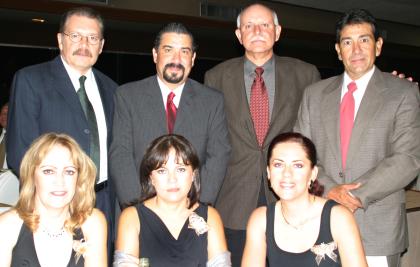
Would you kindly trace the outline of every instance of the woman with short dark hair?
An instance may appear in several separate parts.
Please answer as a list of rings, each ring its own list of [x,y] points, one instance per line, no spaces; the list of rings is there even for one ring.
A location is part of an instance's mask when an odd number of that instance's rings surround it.
[[[215,209],[198,202],[200,189],[199,168],[199,162],[198,157],[193,147],[184,137],[177,135],[165,135],[154,140],[146,152],[140,166],[140,173],[141,195],[138,203],[125,209],[120,216],[114,266],[138,266],[139,258],[148,258],[152,267],[161,267],[181,266],[185,267],[210,266],[230,266],[230,255],[227,249],[221,218]]]

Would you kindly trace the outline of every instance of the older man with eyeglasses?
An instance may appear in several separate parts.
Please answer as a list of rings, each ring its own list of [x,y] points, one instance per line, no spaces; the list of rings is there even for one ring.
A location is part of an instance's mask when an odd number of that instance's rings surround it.
[[[57,37],[60,55],[50,61],[21,69],[15,75],[13,83],[9,108],[7,151],[7,160],[10,167],[18,176],[20,163],[24,154],[34,139],[43,134],[49,132],[66,133],[74,138],[95,163],[98,170],[96,180],[96,206],[105,213],[109,226],[109,230],[113,229],[113,213],[115,205],[115,193],[108,183],[108,161],[107,157],[111,134],[113,111],[113,97],[117,84],[108,77],[92,67],[96,62],[104,44],[103,32],[104,30],[103,21],[99,13],[89,8],[78,8],[67,11],[62,17]],[[108,238],[109,251],[111,251],[110,238]],[[113,234],[111,230],[108,234],[112,239]]]

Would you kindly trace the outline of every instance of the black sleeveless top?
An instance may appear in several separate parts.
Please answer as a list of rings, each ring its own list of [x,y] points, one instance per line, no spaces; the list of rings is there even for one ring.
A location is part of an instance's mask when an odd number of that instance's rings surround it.
[[[275,203],[270,204],[267,208],[266,241],[267,243],[267,256],[270,267],[280,266],[283,267],[339,267],[341,264],[337,246],[336,246],[331,233],[330,224],[330,216],[332,207],[338,204],[330,199],[324,205],[321,216],[321,218],[319,234],[314,246],[306,251],[301,253],[294,253],[285,251],[279,248],[276,243],[274,237],[274,227]],[[319,265],[317,262],[318,259]]]
[[[30,267],[41,267],[36,253],[33,235],[32,231],[23,223],[19,234],[17,242],[12,252],[12,258],[11,267],[23,267],[21,266]],[[84,267],[84,260],[82,256],[78,259],[77,265],[75,261],[76,259],[74,250],[72,250],[71,256],[67,267]],[[75,237],[74,235],[73,240],[79,240],[83,239],[83,233],[79,227],[75,232]]]
[[[207,232],[198,236],[194,229],[188,228],[189,220],[187,219],[177,239],[173,237],[161,219],[151,210],[142,204],[135,205],[140,221],[140,234],[139,238],[140,250],[140,258],[144,257],[149,258],[151,266],[156,267],[205,267],[208,258],[207,247]],[[202,204],[193,212],[202,217],[207,223],[208,206]]]

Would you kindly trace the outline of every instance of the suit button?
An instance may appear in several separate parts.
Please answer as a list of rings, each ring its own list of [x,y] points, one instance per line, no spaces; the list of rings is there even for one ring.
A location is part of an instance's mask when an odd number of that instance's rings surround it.
[[[342,178],[344,177],[344,173],[343,172],[339,172],[339,177]]]
[[[84,129],[84,133],[89,134],[90,134],[90,130],[88,129]]]

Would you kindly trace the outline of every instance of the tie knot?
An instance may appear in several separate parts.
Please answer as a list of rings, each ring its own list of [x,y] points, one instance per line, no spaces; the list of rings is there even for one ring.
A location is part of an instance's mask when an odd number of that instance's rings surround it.
[[[82,77],[81,75],[79,79],[80,85],[84,87],[84,84],[87,78],[86,76],[82,75]]]
[[[263,75],[264,69],[261,67],[257,67],[255,70],[255,72],[257,76],[257,77],[261,77],[262,73]]]
[[[347,85],[347,87],[349,92],[352,93],[356,90],[357,90],[357,86],[355,82],[353,81],[351,82]]]
[[[172,102],[175,96],[176,95],[172,92],[170,92],[168,96],[168,101],[171,101]]]

